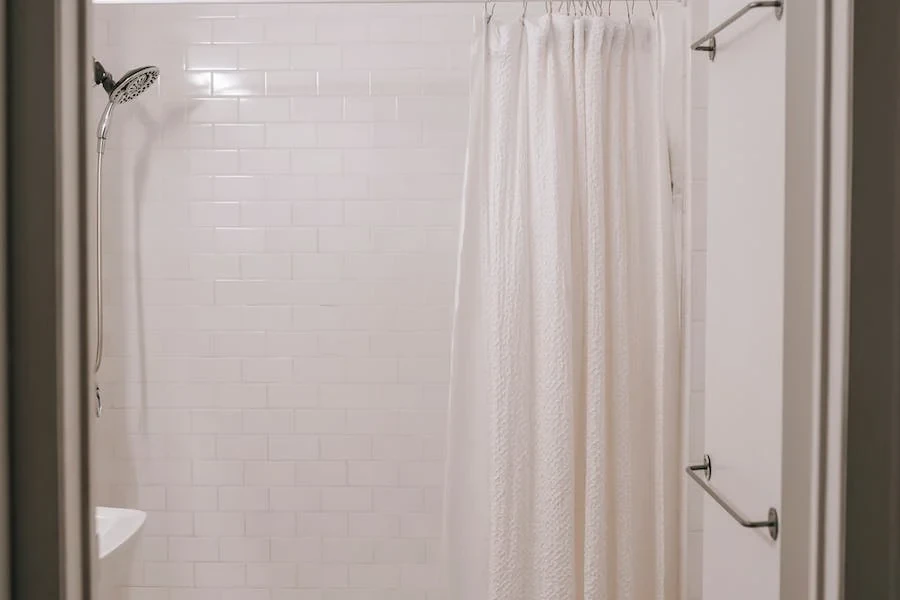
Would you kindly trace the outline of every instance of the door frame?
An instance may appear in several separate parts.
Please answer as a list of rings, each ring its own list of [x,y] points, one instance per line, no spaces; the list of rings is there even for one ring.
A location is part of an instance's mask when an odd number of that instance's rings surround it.
[[[853,11],[851,146],[852,154],[848,352],[846,419],[846,449],[844,506],[842,592],[847,599],[892,600],[900,596],[900,68],[900,5],[892,0],[855,1]]]
[[[900,5],[890,0],[818,0],[788,4],[788,57],[786,278],[785,375],[781,592],[782,599],[838,600],[847,599],[892,600],[900,595],[900,174],[900,27]]]
[[[3,337],[7,353],[5,434],[9,450],[8,479],[9,594],[14,598],[42,598],[89,599],[92,584],[93,516],[88,479],[89,376],[86,328],[86,181],[86,90],[89,72],[86,50],[86,2],[82,0],[5,0],[5,29],[5,173],[5,329]]]
[[[781,599],[836,600],[840,599],[844,492],[846,396],[849,310],[848,306],[850,199],[850,144],[852,0],[811,0],[787,3],[786,12],[787,28],[786,143],[784,391],[783,416],[781,582]]]

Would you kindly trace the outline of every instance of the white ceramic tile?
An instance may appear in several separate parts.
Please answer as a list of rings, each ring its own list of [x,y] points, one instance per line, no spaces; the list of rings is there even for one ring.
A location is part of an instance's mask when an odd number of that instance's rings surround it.
[[[316,459],[319,455],[319,442],[318,437],[307,435],[274,435],[269,437],[269,455],[272,460],[299,460]]]
[[[273,71],[266,74],[266,94],[273,96],[315,96],[318,92],[318,77],[316,71]]]
[[[251,124],[221,123],[214,126],[214,145],[218,148],[228,149],[257,148],[265,145],[265,126],[262,124]],[[234,190],[233,186],[229,185],[229,190]],[[234,184],[236,183],[233,179],[229,183]]]
[[[291,150],[291,168],[292,172],[302,174],[332,174],[341,172],[343,163],[343,160],[341,151],[332,149],[312,150],[295,150]]]
[[[215,98],[213,99],[194,99],[190,101],[187,106],[188,118],[194,122],[231,123],[237,121],[238,107],[238,103],[236,99]]]
[[[175,562],[188,562],[217,561],[219,554],[219,547],[216,539],[208,537],[172,537],[168,539],[168,556],[170,561]]]
[[[268,254],[248,254],[240,256],[240,271],[242,279],[287,279],[291,277],[291,254]],[[260,353],[265,353],[265,340],[263,336],[260,341],[261,348]]]
[[[266,126],[265,144],[269,147],[276,148],[308,148],[316,146],[316,126],[311,123],[271,123]]]
[[[332,44],[301,44],[290,47],[290,68],[297,70],[306,70],[335,69],[341,67],[342,57],[342,49],[340,45]]]
[[[265,27],[265,33],[267,41],[278,43],[310,43],[315,41],[316,28],[315,23],[312,19],[303,19],[294,18],[282,20],[267,20]]]
[[[257,20],[249,18],[241,18],[237,19],[219,19],[212,22],[212,43],[261,43],[265,41],[265,22],[261,20]]]
[[[373,43],[369,44],[346,44],[343,48],[343,66],[350,69],[400,69],[433,68],[438,69],[446,66],[446,53],[444,48],[439,45],[431,44],[404,44]]]
[[[238,565],[214,562],[215,563],[198,563],[195,565],[195,581],[197,587],[216,588],[238,587],[244,585],[246,581],[245,569],[244,565]]]
[[[149,586],[162,587],[189,587],[194,585],[193,563],[161,562],[144,562],[143,579],[144,583]]]
[[[283,225],[291,221],[292,207],[290,202],[265,202],[256,201],[241,203],[240,216],[241,225],[248,226],[274,226]]]
[[[322,123],[317,126],[317,145],[321,148],[363,148],[373,146],[373,126],[363,123]]]
[[[266,92],[266,84],[265,73],[260,71],[243,71],[239,72],[214,72],[212,75],[212,92],[213,96],[263,96]]]
[[[239,108],[239,119],[243,122],[257,122],[288,121],[290,118],[290,101],[285,98],[244,98],[240,99]]]
[[[412,15],[408,16],[397,16],[373,17],[368,20],[368,38],[375,42],[413,42],[422,40],[422,27],[419,17]]]
[[[244,173],[282,173],[288,170],[291,163],[291,153],[286,150],[279,150],[267,149],[263,150],[251,149],[240,150],[240,170]]]
[[[221,45],[197,45],[185,47],[185,69],[192,70],[206,71],[213,70],[233,70],[238,68],[238,50],[235,46]]]
[[[270,544],[269,540],[265,539],[245,537],[223,537],[218,540],[220,560],[227,562],[236,562],[240,563],[253,562],[260,562],[269,560],[270,556]]]
[[[343,116],[343,104],[342,99],[337,97],[319,98],[310,98],[300,97],[291,99],[291,118],[296,121],[321,122],[327,122],[340,121]]]
[[[238,57],[236,66],[243,70],[272,70],[285,69],[289,68],[291,54],[289,46],[283,45],[271,45],[250,44],[237,47]]]
[[[365,70],[354,71],[344,70],[320,70],[318,73],[318,93],[324,96],[350,96],[354,95],[359,96],[364,96],[369,94],[369,72]]]

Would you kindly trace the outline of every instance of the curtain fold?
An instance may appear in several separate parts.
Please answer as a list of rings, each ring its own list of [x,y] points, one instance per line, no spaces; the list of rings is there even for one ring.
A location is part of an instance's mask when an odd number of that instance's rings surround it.
[[[606,18],[553,15],[523,22],[482,24],[473,45],[470,88],[471,104],[454,324],[445,513],[448,600],[671,600],[679,594],[679,562],[680,350],[672,208],[661,94],[658,32],[654,20],[623,22]]]

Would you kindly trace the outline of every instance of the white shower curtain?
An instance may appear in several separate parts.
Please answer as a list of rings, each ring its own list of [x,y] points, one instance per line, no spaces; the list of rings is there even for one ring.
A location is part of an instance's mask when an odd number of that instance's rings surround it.
[[[453,343],[449,441],[445,507],[445,531],[449,600],[674,600],[679,596],[680,502],[679,320],[671,189],[662,109],[658,25],[650,19],[633,22],[553,14],[532,21],[482,24],[473,46],[470,119]]]

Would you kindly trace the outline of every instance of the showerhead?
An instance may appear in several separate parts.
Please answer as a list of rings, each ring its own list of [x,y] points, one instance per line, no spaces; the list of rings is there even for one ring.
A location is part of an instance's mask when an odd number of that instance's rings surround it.
[[[127,103],[148,90],[159,77],[160,72],[157,66],[147,66],[134,69],[128,72],[117,81],[103,66],[100,62],[94,59],[94,83],[102,86],[109,96],[109,101],[104,111],[98,126],[98,152],[103,153],[113,110],[116,105]]]
[[[110,101],[120,105],[128,102],[140,95],[149,89],[158,78],[160,72],[158,68],[154,66],[145,66],[130,71],[123,76],[115,85],[109,93]]]
[[[117,104],[123,104],[135,98],[150,88],[158,78],[160,72],[158,67],[152,66],[139,67],[128,72],[118,81],[106,70],[100,62],[94,59],[94,83],[102,86],[109,96],[110,102]]]

